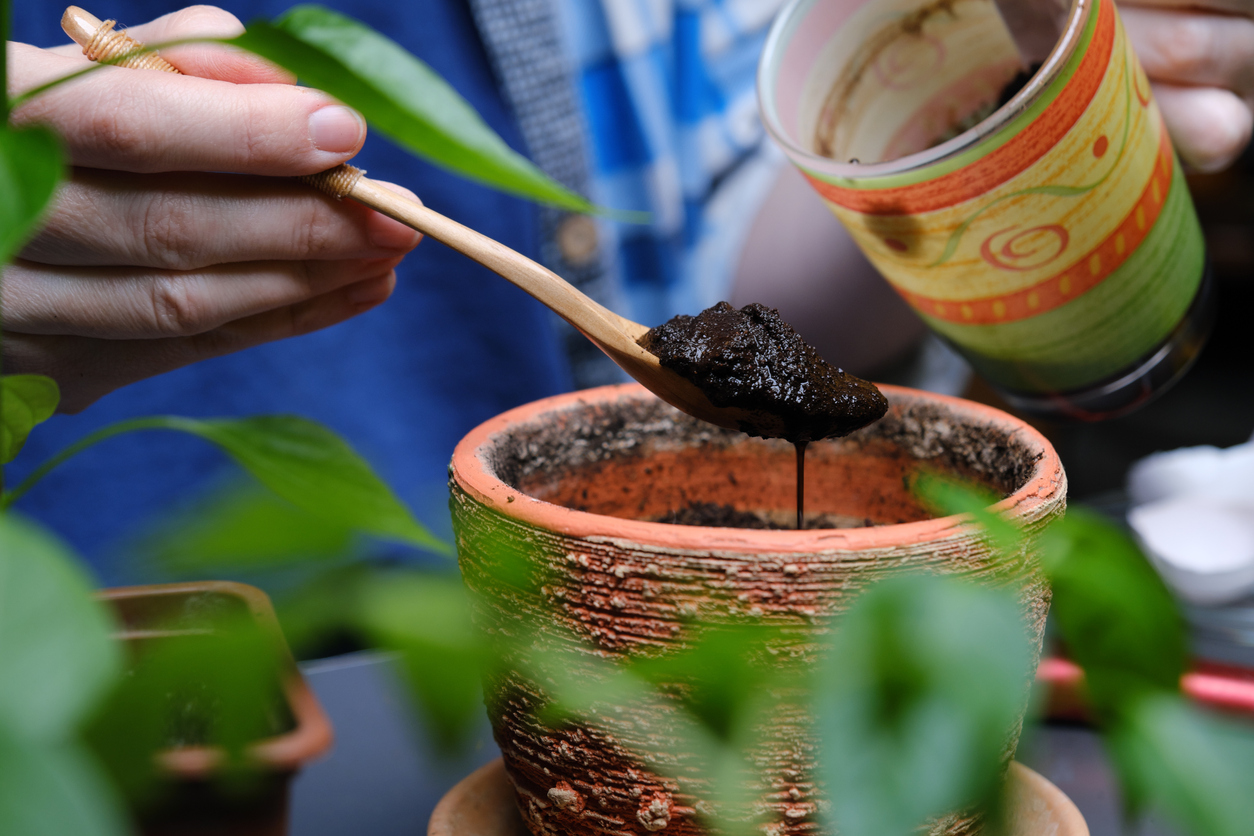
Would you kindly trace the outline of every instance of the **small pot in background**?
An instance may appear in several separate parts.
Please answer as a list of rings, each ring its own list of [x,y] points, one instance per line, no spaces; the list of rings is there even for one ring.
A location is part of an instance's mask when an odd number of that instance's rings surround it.
[[[145,802],[135,813],[142,836],[284,836],[288,828],[289,787],[293,777],[308,762],[325,753],[332,743],[332,729],[319,703],[298,670],[285,641],[267,595],[258,588],[234,582],[208,581],[107,589],[98,596],[115,610],[121,628],[116,637],[127,645],[131,679],[145,654],[156,652],[176,654],[194,665],[204,639],[232,624],[245,624],[265,646],[265,657],[276,680],[274,704],[266,707],[259,722],[269,733],[244,747],[247,771],[226,781],[227,756],[221,748],[191,742],[196,736],[174,731],[171,736],[186,738],[155,754],[155,775]],[[212,716],[191,718],[192,727],[212,725]],[[192,683],[190,698],[195,703],[197,687]],[[153,711],[169,711],[165,706],[153,706]]]

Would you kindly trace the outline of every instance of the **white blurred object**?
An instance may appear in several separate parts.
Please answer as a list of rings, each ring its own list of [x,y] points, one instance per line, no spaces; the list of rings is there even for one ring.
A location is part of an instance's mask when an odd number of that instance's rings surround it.
[[[1201,446],[1154,454],[1135,463],[1129,471],[1127,487],[1131,504],[1137,506],[1175,496],[1197,496],[1254,503],[1254,441],[1224,449],[1210,446]]]
[[[1254,441],[1224,449],[1210,446],[1200,446],[1151,455],[1132,466],[1126,482],[1131,505],[1127,521],[1167,584],[1185,601],[1204,606],[1225,605],[1254,593]]]
[[[1191,603],[1210,606],[1227,604],[1245,597],[1254,591],[1254,504],[1197,495],[1184,495],[1172,497],[1132,508],[1128,515],[1128,522],[1139,538],[1147,554],[1167,583],[1182,598]]]

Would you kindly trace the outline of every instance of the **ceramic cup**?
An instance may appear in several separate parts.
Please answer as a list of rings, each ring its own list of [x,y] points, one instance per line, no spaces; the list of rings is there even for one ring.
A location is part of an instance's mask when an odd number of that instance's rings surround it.
[[[682,758],[668,706],[633,702],[600,712],[598,728],[549,724],[535,713],[545,702],[544,686],[530,677],[536,657],[561,659],[575,677],[596,677],[595,661],[684,649],[702,625],[757,623],[781,627],[802,655],[868,583],[915,570],[955,574],[1014,589],[1039,648],[1050,594],[1035,551],[1039,532],[1065,508],[1066,480],[1057,456],[1045,438],[1025,423],[991,407],[924,392],[883,386],[890,405],[887,417],[845,438],[814,442],[808,447],[807,512],[828,516],[830,527],[798,531],[699,527],[658,521],[701,502],[761,513],[787,524],[795,511],[794,451],[790,444],[712,427],[668,406],[636,384],[574,392],[519,407],[472,430],[455,449],[450,472],[450,503],[462,576],[474,595],[476,624],[490,637],[526,635],[534,644],[502,650],[502,672],[484,683],[490,718],[528,828],[536,836],[608,834],[703,836],[698,811],[712,800],[706,776],[689,771],[682,780],[657,775],[643,764]],[[771,731],[751,792],[774,836],[815,834],[824,797],[816,779],[811,721],[802,706],[784,701],[773,709]],[[1022,526],[1028,537],[1016,563],[994,561],[980,530],[961,517],[932,517],[905,486],[920,465],[982,481],[1005,498],[993,507]],[[957,813],[931,823],[928,833],[958,836],[975,828],[973,817]],[[544,579],[542,585],[518,583],[518,560]],[[1006,729],[1010,760],[1018,730]]]
[[[1002,5],[1033,12],[1037,43],[1016,42],[996,4],[981,0],[794,0],[777,18],[760,61],[759,94],[766,128],[846,227],[874,265],[934,331],[951,343],[1018,408],[1084,419],[1110,417],[1142,403],[1178,377],[1196,356],[1209,328],[1204,243],[1189,193],[1146,77],[1130,47],[1112,0],[1073,0],[1068,7],[1036,0]],[[1039,62],[1039,69],[1002,105],[998,98],[1024,81]]]

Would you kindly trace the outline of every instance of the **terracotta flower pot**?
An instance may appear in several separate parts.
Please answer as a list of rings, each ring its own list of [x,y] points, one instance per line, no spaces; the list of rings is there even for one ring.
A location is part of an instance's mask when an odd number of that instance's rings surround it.
[[[224,751],[211,746],[182,744],[156,753],[156,794],[135,813],[142,836],[283,836],[288,832],[289,784],[303,766],[326,752],[332,743],[332,729],[324,712],[296,666],[282,634],[269,598],[262,590],[239,582],[206,581],[106,589],[98,596],[115,609],[121,628],[116,638],[125,643],[132,661],[155,649],[172,650],[195,660],[200,638],[238,619],[254,623],[277,665],[279,698],[265,710],[272,734],[245,747],[251,769],[246,783],[233,786],[221,783],[226,759]],[[213,722],[208,718],[192,718],[195,723]]]
[[[1007,497],[994,507],[1022,525],[1027,535],[1016,589],[1039,646],[1050,595],[1034,552],[1036,535],[1065,505],[1065,475],[1049,442],[1028,425],[998,410],[953,398],[883,386],[891,406],[885,419],[846,438],[813,443],[807,458],[807,510],[849,527],[800,531],[706,528],[653,521],[695,503],[725,504],[788,521],[795,512],[794,448],[705,425],[667,406],[635,384],[557,396],[512,410],[477,427],[456,447],[450,472],[451,503],[462,574],[476,596],[476,622],[489,633],[514,631],[526,615],[538,646],[570,646],[570,634],[581,636],[602,658],[683,646],[689,635],[686,623],[742,623],[747,619],[789,627],[799,646],[808,642],[868,584],[892,574],[921,569],[995,580],[989,551],[973,526],[956,517],[931,518],[905,485],[919,465],[980,480]],[[680,782],[651,773],[632,752],[666,756],[675,743],[657,706],[631,706],[602,715],[598,729],[546,727],[531,711],[544,698],[523,675],[508,670],[486,684],[489,712],[525,820],[532,833],[701,833],[695,812],[703,803],[700,777]],[[794,713],[778,721],[760,779],[758,807],[774,820],[774,836],[813,831],[818,804],[808,718]],[[548,578],[539,589],[512,584],[505,556],[528,562]],[[973,821],[956,815],[935,824],[932,833],[968,833]]]

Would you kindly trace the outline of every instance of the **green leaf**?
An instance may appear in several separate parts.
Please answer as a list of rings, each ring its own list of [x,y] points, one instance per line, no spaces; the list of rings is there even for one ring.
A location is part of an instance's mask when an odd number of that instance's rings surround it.
[[[822,745],[823,776],[831,797],[834,829],[844,836],[912,836],[926,820],[975,805],[992,806],[998,794],[1003,752],[1027,704],[1032,648],[1017,604],[1009,593],[981,587],[953,578],[917,576],[881,582],[864,594],[838,623],[829,658],[820,672],[815,700]]]
[[[134,558],[179,575],[196,574],[201,577],[224,571],[252,570],[343,557],[351,553],[355,535],[352,528],[326,516],[307,512],[247,477],[242,477],[225,488],[214,492],[184,510],[165,517],[126,547]]]
[[[12,836],[123,836],[131,832],[110,788],[91,759],[76,746],[65,744],[38,744],[0,733],[0,833]]]
[[[1073,507],[1064,519],[1051,526],[1041,540],[1042,560],[1054,590],[1051,616],[1070,656],[1085,669],[1088,692],[1099,715],[1115,714],[1148,691],[1176,692],[1187,663],[1187,642],[1183,622],[1168,589],[1133,541],[1114,524],[1094,513]]]
[[[1250,793],[1250,777],[1254,772],[1254,738],[1249,727],[1202,714],[1175,695],[1156,695],[1140,700],[1125,713],[1106,738],[1130,808],[1138,810],[1149,805],[1161,809],[1193,836],[1247,836],[1254,821],[1254,797]]]
[[[690,646],[677,653],[631,659],[626,666],[628,671],[654,686],[672,687],[681,683],[680,704],[721,740],[731,740],[738,735],[766,690],[796,686],[801,682],[797,671],[785,666],[788,660],[770,652],[783,638],[782,631],[775,626],[748,624],[705,629]]]
[[[442,167],[510,193],[580,212],[596,211],[588,201],[552,180],[491,130],[468,103],[430,67],[385,36],[352,19],[318,5],[297,5],[273,22],[256,20],[232,43],[260,55],[294,72],[303,82],[324,91],[361,112],[371,125],[401,146]]]
[[[342,439],[321,424],[300,417],[278,415],[236,419],[201,420],[171,416],[145,417],[111,424],[81,438],[32,471],[22,483],[0,497],[0,510],[8,507],[55,467],[87,448],[113,436],[141,430],[171,430],[192,434],[214,443],[272,491],[304,511],[322,517],[330,524],[350,527],[361,532],[400,541],[441,554],[452,554],[452,547],[430,534],[363,460]]]
[[[120,668],[120,654],[111,634],[113,623],[107,609],[93,598],[90,584],[65,546],[33,524],[10,512],[0,514],[0,729],[32,739],[55,740],[69,736],[113,682]]]
[[[555,624],[529,625],[524,621],[514,632],[508,659],[544,693],[547,702],[537,707],[540,721],[554,727],[575,721],[610,736],[621,733],[621,724],[604,725],[602,717],[619,715],[625,708],[656,719],[648,721],[654,734],[670,740],[668,749],[635,752],[652,771],[683,783],[695,775],[704,776],[696,815],[710,831],[730,836],[761,836],[761,812],[756,803],[763,767],[758,755],[778,745],[780,694],[794,695],[800,682],[797,671],[764,658],[783,632],[769,626],[718,627],[697,638],[696,645],[676,653],[622,663],[604,658],[582,638],[558,627],[559,640],[525,647],[534,636],[552,635]]]
[[[324,517],[327,521],[381,537],[398,540],[439,553],[451,554],[451,547],[428,532],[374,472],[342,439],[320,424],[301,417],[279,415],[230,420],[164,419],[166,427],[192,433],[217,445],[269,489],[306,512]]]
[[[51,417],[59,401],[59,389],[55,381],[50,378],[38,375],[0,375],[0,465],[12,461],[21,450],[30,432],[35,426]]]
[[[302,581],[275,593],[273,600],[283,633],[294,656],[299,660],[329,656],[328,649],[335,651],[342,646],[346,636],[357,634],[359,590],[362,583],[378,570],[365,562],[354,561],[346,564],[324,565]]]
[[[973,482],[960,481],[939,473],[923,470],[915,475],[912,488],[923,502],[945,515],[968,514],[984,528],[993,548],[1003,554],[1012,554],[1022,547],[1023,535],[1019,528],[1008,520],[987,510],[1002,498],[986,487]]]
[[[21,246],[40,218],[62,176],[64,166],[61,145],[55,134],[43,127],[16,129],[0,124],[0,264],[6,263]]]
[[[437,742],[448,751],[464,740],[482,709],[480,697],[481,680],[489,657],[486,646],[472,624],[470,607],[463,583],[455,576],[378,575],[361,587],[359,627],[375,643],[400,654],[407,682],[421,707],[427,712]]]

